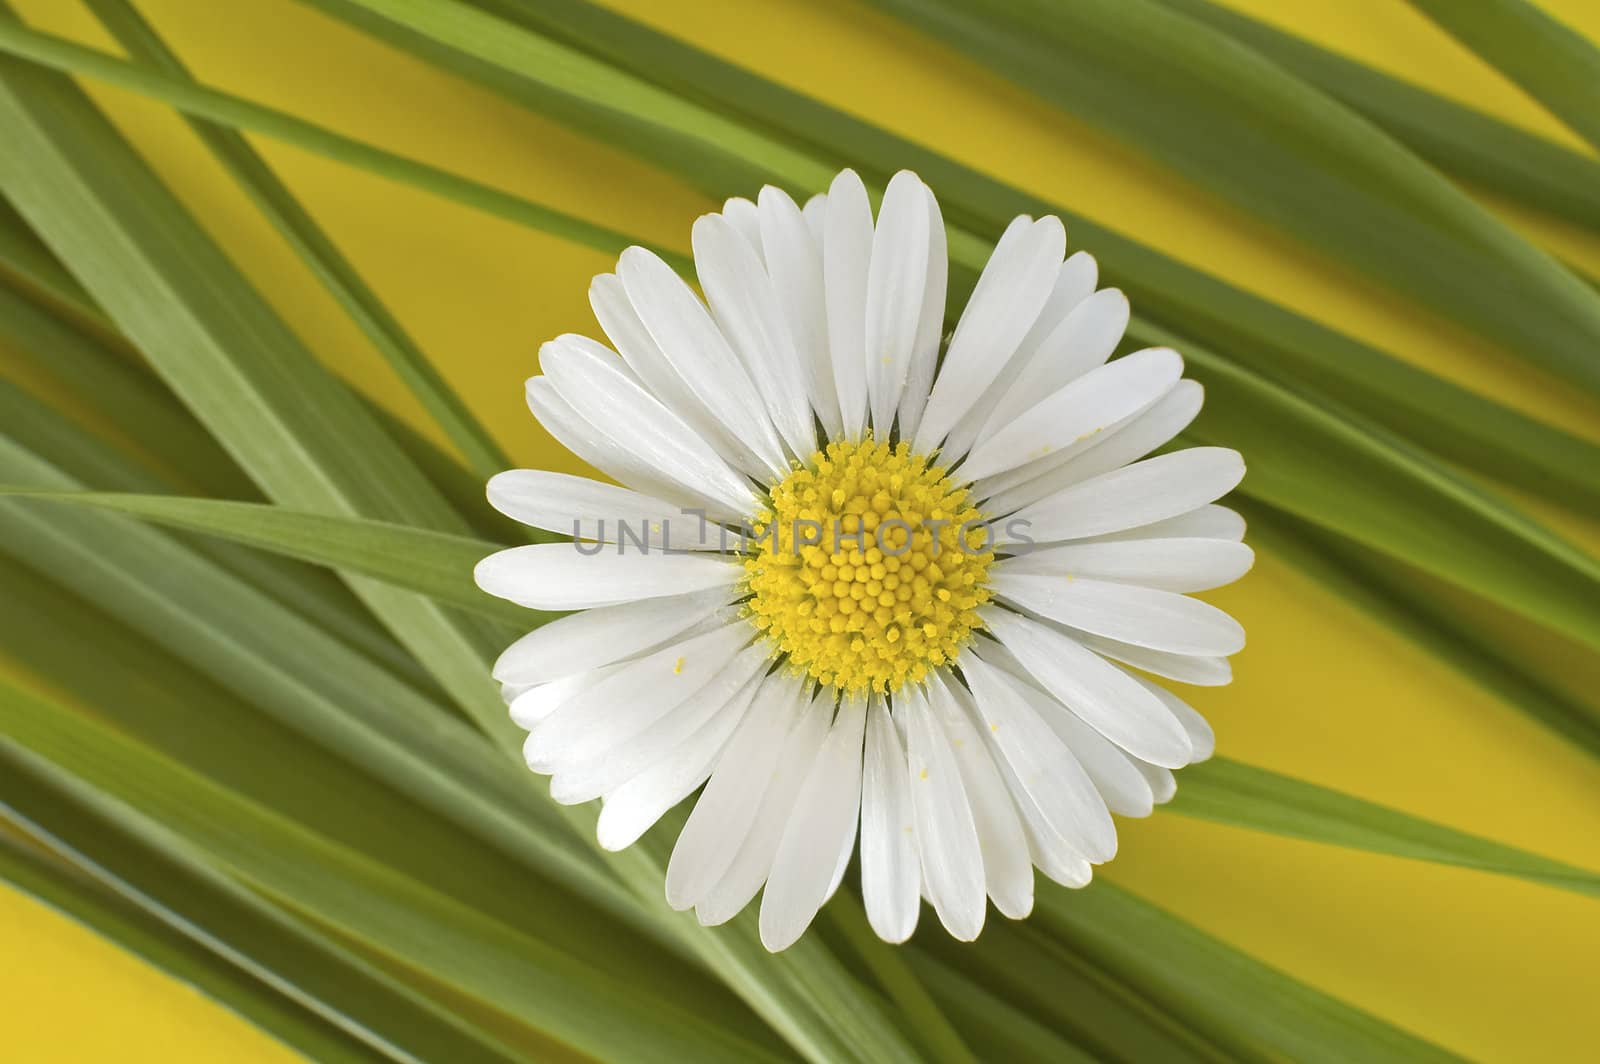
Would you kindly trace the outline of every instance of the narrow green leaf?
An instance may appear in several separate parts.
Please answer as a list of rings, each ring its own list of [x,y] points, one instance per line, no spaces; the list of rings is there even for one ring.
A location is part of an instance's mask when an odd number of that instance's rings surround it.
[[[1351,107],[1441,169],[1525,205],[1539,208],[1587,227],[1600,229],[1600,161],[1448,98],[1422,88],[1210,0],[1158,0],[1163,4],[1227,34]]]
[[[1156,1009],[1203,1032],[1228,1051],[1230,1059],[1275,1059],[1317,1064],[1440,1061],[1459,1059],[1446,1051],[1292,978],[1102,879],[1083,891],[1069,891],[1051,884],[1041,884],[1033,919],[1071,951],[1099,966]]]
[[[945,0],[880,0],[880,4],[992,67],[1002,75],[1107,131],[1321,251],[1337,255],[1368,274],[1492,339],[1512,356],[1527,358],[1590,390],[1600,387],[1600,297],[1546,254],[1527,242],[1411,153],[1327,96],[1203,24],[1145,0],[1086,0],[1061,6],[1042,0],[986,0],[976,5],[958,5]]]
[[[310,1059],[336,1064],[362,1064],[382,1058],[349,1036],[133,906],[96,887],[88,879],[34,846],[25,846],[10,835],[0,834],[0,878],[15,888],[203,994]]]
[[[126,900],[240,968],[243,972],[389,1059],[415,1061],[442,1059],[485,1062],[509,1060],[511,1055],[465,1027],[435,1005],[302,922],[277,910],[162,838],[161,828],[109,810],[104,799],[0,738],[0,758],[8,767],[7,790],[0,817],[38,838]],[[0,727],[9,728],[14,691],[0,691]]]
[[[485,478],[509,467],[509,460],[405,330],[361,278],[321,228],[242,135],[214,124],[190,119],[190,125],[354,321],[465,458],[469,467]],[[180,79],[190,79],[187,70],[151,27],[125,0],[88,0],[92,10],[133,59],[150,64]]]
[[[1472,4],[1434,0],[1410,0],[1411,4],[1527,91],[1564,123],[1600,151],[1600,49],[1582,35],[1526,0],[1478,0]]]
[[[118,837],[130,831],[176,834],[221,869],[395,963],[413,967],[586,1053],[605,1059],[664,1055],[670,1058],[746,1061],[781,1059],[761,1046],[736,1037],[673,999],[677,986],[661,986],[656,993],[622,985],[585,962],[569,957],[300,829],[265,810],[77,717],[9,687],[0,686],[0,729],[9,737],[0,756],[20,770],[48,772],[50,767],[83,783],[82,795],[116,819]],[[631,999],[628,1022],[620,1022],[614,1003]]]
[[[1168,808],[1186,815],[1313,841],[1462,867],[1535,881],[1600,898],[1600,874],[1545,858],[1265,769],[1219,757],[1185,769],[1177,796]]]
[[[501,546],[473,538],[429,531],[395,523],[299,512],[265,504],[167,496],[85,492],[46,492],[0,484],[0,496],[84,504],[129,514],[171,527],[223,537],[230,541],[373,578],[523,629],[536,627],[552,616],[496,600],[475,589],[471,575],[474,564]]]

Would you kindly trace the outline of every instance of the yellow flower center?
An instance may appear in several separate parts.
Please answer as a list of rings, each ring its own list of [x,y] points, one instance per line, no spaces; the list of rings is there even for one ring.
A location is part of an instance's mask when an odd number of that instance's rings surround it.
[[[909,444],[875,443],[869,435],[863,442],[832,442],[770,490],[771,506],[750,521],[755,537],[745,565],[749,616],[796,669],[842,690],[891,692],[951,660],[981,624],[975,610],[989,599],[986,574],[994,556],[981,514],[967,502],[968,490],[953,488],[943,468],[929,465],[926,455],[912,455]]]

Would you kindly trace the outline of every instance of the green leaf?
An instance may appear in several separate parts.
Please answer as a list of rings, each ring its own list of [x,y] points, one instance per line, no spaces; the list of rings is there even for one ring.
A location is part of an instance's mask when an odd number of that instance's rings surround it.
[[[0,495],[83,504],[141,517],[171,527],[208,534],[312,563],[366,576],[523,629],[536,627],[555,614],[543,614],[495,599],[477,590],[470,577],[475,563],[502,546],[469,537],[433,532],[395,523],[299,512],[271,505],[200,498],[91,492],[44,492],[0,484]]]
[[[78,793],[114,819],[119,831],[86,831],[82,838],[173,833],[204,857],[204,861],[392,963],[415,968],[586,1053],[602,1058],[636,1058],[656,1053],[687,1059],[744,1061],[784,1059],[741,1038],[673,999],[677,985],[662,985],[654,994],[636,985],[625,986],[585,962],[567,956],[310,833],[172,763],[16,689],[0,686],[0,728],[7,737],[0,754],[15,770],[46,774],[51,767],[85,785]],[[629,1023],[618,1023],[615,1004],[630,1000]],[[424,1059],[453,1059],[428,1053]]]
[[[1600,898],[1600,874],[1545,858],[1265,769],[1218,757],[1183,770],[1178,795],[1168,808],[1186,815],[1318,842],[1474,869],[1538,882]]]
[[[1411,4],[1515,82],[1596,149],[1600,151],[1600,49],[1577,32],[1526,0],[1479,0],[1470,4],[1424,0],[1410,0]]]
[[[364,282],[316,222],[241,135],[211,123],[190,120],[192,128],[339,303],[463,455],[469,467],[485,478],[509,467],[508,459],[400,324]],[[89,6],[130,56],[184,80],[190,77],[179,60],[126,0],[89,0]]]
[[[380,1058],[354,1039],[215,954],[207,951],[141,910],[94,885],[88,878],[42,851],[7,834],[0,834],[0,878],[15,888],[212,999],[310,1059],[337,1064],[358,1064]]]
[[[1521,128],[1417,86],[1209,0],[1157,0],[1164,5],[1217,29],[1343,102],[1443,170],[1520,203],[1535,207],[1591,228],[1600,229],[1600,162]]]
[[[1526,358],[1588,389],[1600,388],[1600,295],[1508,228],[1426,164],[1336,102],[1220,33],[1147,0],[1085,0],[1063,5],[1037,0],[986,0],[976,5],[957,5],[945,0],[879,0],[887,7],[1058,106],[1090,121],[1315,248],[1341,257],[1362,271],[1496,341],[1509,355]]]
[[[1102,879],[1083,891],[1072,891],[1041,883],[1033,919],[1071,951],[1109,972],[1129,993],[1148,1002],[1150,1006],[1201,1031],[1227,1051],[1227,1058],[1291,1060],[1308,1064],[1393,1061],[1405,1062],[1457,1060],[1452,1054],[1315,989],[1240,952],[1132,894]]]

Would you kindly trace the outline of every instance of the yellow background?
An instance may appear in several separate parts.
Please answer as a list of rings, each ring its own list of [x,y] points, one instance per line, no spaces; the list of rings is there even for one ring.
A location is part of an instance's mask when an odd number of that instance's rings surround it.
[[[1594,901],[1509,880],[1304,844],[1160,815],[1125,825],[1121,856],[1104,874],[1294,975],[1468,1056],[1507,1061],[1589,1059],[1600,909]],[[1211,272],[1580,432],[1600,431],[1597,408],[1308,250],[1290,246],[1270,230],[879,14],[854,4],[774,0],[679,3],[615,0],[617,6],[718,53],[1082,212]],[[1232,688],[1197,693],[1226,753],[1552,856],[1600,869],[1600,768],[1268,555],[1245,583],[1220,597],[1252,633]],[[390,51],[290,0],[141,0],[139,5],[205,81],[666,245],[687,249],[690,221],[713,205],[681,183]],[[266,141],[258,145],[522,464],[560,462],[521,404],[539,342],[563,331],[595,331],[586,303],[587,277],[610,267],[603,257]],[[9,1060],[287,1060],[287,1051],[198,995],[20,895],[0,888],[0,920],[9,963],[0,978]],[[178,122],[162,108],[113,91],[96,92],[102,102],[310,344],[361,386],[421,424],[421,414],[366,343]],[[1235,6],[1576,147],[1578,142],[1521,93],[1397,0],[1229,0]],[[74,0],[26,0],[18,5],[34,26],[112,47]],[[1600,275],[1600,240],[1530,215],[1507,217]],[[1564,0],[1550,8],[1600,39],[1600,5]],[[1596,528],[1563,518],[1562,525],[1594,546]]]

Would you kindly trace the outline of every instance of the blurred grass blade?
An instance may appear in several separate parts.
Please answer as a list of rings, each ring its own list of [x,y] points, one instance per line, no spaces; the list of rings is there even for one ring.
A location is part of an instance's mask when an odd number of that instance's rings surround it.
[[[635,985],[624,989],[605,973],[454,903],[424,887],[301,830],[273,814],[81,718],[10,688],[0,686],[0,726],[12,742],[8,760],[27,768],[44,762],[84,783],[91,798],[119,814],[119,835],[139,832],[141,820],[146,831],[175,834],[225,872],[393,963],[413,968],[586,1053],[604,1059],[641,1059],[656,1053],[675,1059],[758,1061],[783,1059],[695,1014],[673,999],[674,985],[652,994]],[[617,1023],[615,1005],[630,1000],[629,1023]]]
[[[489,597],[472,584],[472,569],[479,560],[503,546],[468,537],[428,531],[394,523],[300,512],[269,505],[202,498],[91,492],[44,492],[0,483],[0,495],[89,505],[136,516],[175,528],[204,533],[308,562],[370,577],[429,596],[440,603],[473,611],[514,626],[534,628],[549,616]]]
[[[1219,30],[1345,103],[1442,170],[1513,200],[1594,229],[1600,229],[1600,161],[1309,41],[1210,0],[1157,0],[1164,5]],[[1471,6],[1452,2],[1450,9]]]
[[[433,1004],[296,918],[284,914],[208,867],[131,811],[110,809],[104,799],[8,741],[0,740],[0,759],[8,768],[7,792],[0,816],[67,856],[78,867],[132,903],[298,1005],[392,1059],[410,1061],[441,1059],[484,1062],[509,1060],[510,1056]],[[10,701],[26,696],[0,689],[0,727],[10,727]]]
[[[1181,775],[1178,793],[1169,810],[1226,824],[1418,860],[1430,861],[1530,880],[1600,898],[1600,874],[1520,850],[1262,768],[1220,757],[1187,768]]]
[[[1226,1049],[1227,1059],[1272,1059],[1314,1064],[1443,1061],[1459,1059],[1446,1051],[1309,986],[1237,950],[1102,878],[1084,891],[1072,891],[1041,882],[1033,919],[1074,953],[1094,963],[1164,1013],[1188,1023]]]
[[[100,339],[126,347],[126,343],[103,313],[89,302],[81,286],[61,265],[37,237],[4,196],[0,194],[0,277],[20,287],[55,311],[71,316],[75,323],[91,331]],[[131,357],[133,353],[130,348],[126,353]]]
[[[190,119],[191,127],[354,321],[465,458],[468,465],[484,479],[510,466],[509,460],[400,324],[359,276],[312,217],[240,134],[212,123]],[[126,0],[88,0],[92,10],[133,59],[150,64],[180,79],[190,77],[181,62]]]
[[[1447,0],[1410,0],[1411,4],[1537,99],[1543,106],[1596,149],[1600,151],[1600,50],[1582,35],[1527,0],[1476,0],[1472,4]]]
[[[878,0],[886,7],[1036,94],[1107,131],[1241,207],[1495,341],[1508,355],[1527,358],[1589,390],[1600,390],[1600,295],[1491,215],[1417,157],[1333,100],[1214,30],[1147,0],[1096,0],[1060,5],[1041,0],[989,0],[962,6],[946,0]]]
[[[90,880],[39,849],[0,832],[0,880],[205,995],[308,1058],[330,1064],[365,1064],[377,1058],[371,1049],[208,950],[202,948],[150,915],[94,885]]]
[[[465,527],[356,401],[321,367],[230,265],[167,190],[75,86],[62,77],[10,59],[0,63],[0,133],[23,150],[0,157],[0,186],[112,317],[132,337],[275,502],[298,509],[390,520],[453,532]],[[610,861],[644,914],[675,933],[798,1050],[813,1059],[832,1059],[849,1046],[883,1061],[915,1057],[901,1032],[820,944],[804,944],[775,959],[761,947],[753,918],[742,918],[718,935],[704,934],[667,910],[661,898],[665,854],[637,846]],[[350,582],[515,766],[520,760],[521,733],[509,721],[489,679],[488,665],[505,638],[419,597],[360,577]],[[28,32],[9,19],[0,20],[0,42],[30,41],[125,72],[135,67]],[[593,847],[594,810],[564,808],[555,811]]]

